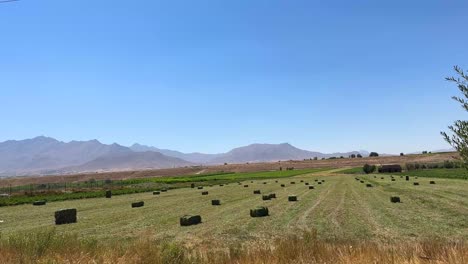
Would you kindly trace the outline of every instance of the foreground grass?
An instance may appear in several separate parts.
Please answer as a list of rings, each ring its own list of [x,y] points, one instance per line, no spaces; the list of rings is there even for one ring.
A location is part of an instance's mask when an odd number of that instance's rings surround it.
[[[44,200],[51,202],[92,198],[105,197],[104,189],[113,189],[113,195],[119,195],[149,192],[154,190],[184,188],[189,187],[193,182],[199,186],[203,186],[215,184],[219,184],[232,183],[244,180],[275,179],[280,178],[285,178],[310,173],[315,173],[328,170],[330,169],[319,168],[321,169],[313,169],[282,171],[272,171],[248,173],[221,173],[206,175],[197,175],[178,177],[159,177],[132,179],[119,181],[118,184],[111,185],[100,188],[89,188],[73,189],[73,185],[69,185],[67,192],[51,191],[53,192],[41,191],[33,193],[15,195],[9,198],[0,198],[0,207],[25,204],[30,204],[38,200]],[[82,186],[78,182],[75,187]]]
[[[247,247],[240,245],[233,245],[227,250],[216,250],[212,248],[201,247],[194,249],[165,241],[155,241],[145,237],[129,241],[121,241],[113,243],[102,243],[96,240],[81,240],[75,235],[58,235],[53,228],[41,232],[30,234],[21,234],[0,239],[0,263],[124,263],[128,264],[137,263],[181,263],[201,263],[214,264],[225,263],[229,264],[240,263],[256,264],[267,263],[275,264],[304,263],[404,263],[410,264],[425,263],[468,263],[468,248],[467,244],[442,241],[424,241],[395,244],[386,244],[371,242],[327,242],[317,239],[316,233],[312,231],[285,237],[262,244],[252,244]]]
[[[413,186],[414,176],[408,182],[396,176],[396,181],[391,181],[389,176],[377,175],[358,176],[364,180],[373,184],[373,188],[368,188],[350,175],[327,175],[320,173],[312,173],[287,178],[251,181],[206,187],[202,190],[187,188],[173,189],[159,195],[143,193],[115,196],[110,199],[100,198],[60,201],[41,206],[24,205],[0,208],[0,232],[4,235],[11,235],[20,232],[34,232],[53,226],[54,211],[64,208],[76,208],[78,212],[78,223],[55,227],[59,234],[74,233],[85,239],[92,238],[101,241],[113,241],[117,237],[121,239],[133,239],[147,234],[156,240],[167,240],[193,246],[210,243],[210,247],[226,248],[239,243],[249,243],[253,241],[270,241],[282,236],[293,235],[299,230],[317,230],[318,238],[324,241],[358,241],[366,240],[378,243],[393,243],[418,240],[435,239],[449,239],[455,241],[468,241],[468,223],[466,219],[468,212],[468,181],[451,179],[435,179],[436,185],[429,184],[430,178],[418,178],[419,186]],[[179,218],[186,214],[199,214],[202,218],[202,224],[185,228],[179,226]],[[269,206],[270,217],[260,218],[251,218],[248,211],[255,206]],[[259,189],[263,194],[274,193],[279,198],[263,202],[261,195],[254,195],[253,190]],[[145,201],[145,207],[131,209],[131,203],[136,201]],[[390,196],[399,195],[403,203],[397,204],[390,203]],[[293,194],[298,196],[298,202],[288,202],[287,196]],[[211,206],[211,199],[221,199],[221,206]],[[319,178],[327,181],[322,184],[316,183]],[[310,191],[305,182],[316,188]],[[201,191],[208,191],[209,195],[201,195]]]

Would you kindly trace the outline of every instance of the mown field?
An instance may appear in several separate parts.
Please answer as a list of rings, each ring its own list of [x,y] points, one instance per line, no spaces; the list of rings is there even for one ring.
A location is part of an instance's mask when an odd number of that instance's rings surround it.
[[[171,190],[158,196],[149,192],[116,196],[110,199],[98,198],[53,202],[43,206],[22,205],[0,208],[0,231],[2,238],[19,233],[33,233],[55,227],[57,234],[75,234],[84,239],[92,238],[101,241],[122,241],[145,237],[152,239],[173,241],[189,247],[213,247],[220,248],[261,241],[265,241],[291,234],[300,234],[303,230],[317,232],[318,239],[325,241],[363,241],[380,242],[419,241],[429,239],[464,241],[468,240],[468,181],[456,179],[426,178],[412,179],[408,182],[398,176],[393,183],[388,175],[361,175],[357,176],[375,187],[369,188],[355,179],[356,175],[337,174],[336,169],[333,174],[323,171],[288,178],[257,180],[244,180],[241,185],[234,183],[222,186],[205,187],[204,191],[208,191],[210,195],[202,196],[199,189],[183,188]],[[78,208],[78,223],[54,227],[54,211],[63,208]],[[185,214],[200,214],[204,223],[188,227],[179,227],[179,217]],[[268,206],[271,216],[260,218],[250,218],[249,209],[260,205]],[[270,201],[262,201],[261,196],[252,194],[257,189],[264,193],[276,193],[277,198]],[[145,201],[145,206],[141,208],[131,208],[130,203],[136,201]],[[399,195],[403,203],[390,203],[390,196]],[[210,199],[221,199],[222,206],[211,206]],[[287,196],[293,194],[298,196],[298,202],[288,202]],[[315,186],[315,190],[309,190],[301,180]],[[314,181],[319,179],[326,182],[320,185]],[[436,185],[430,185],[429,180],[436,180]],[[414,181],[420,182],[420,186],[413,186]],[[283,183],[287,187],[279,187]],[[248,189],[242,186],[248,184]]]

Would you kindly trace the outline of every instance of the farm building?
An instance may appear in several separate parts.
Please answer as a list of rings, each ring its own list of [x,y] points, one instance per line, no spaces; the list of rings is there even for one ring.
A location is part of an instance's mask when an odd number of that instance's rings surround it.
[[[400,165],[396,164],[392,165],[383,165],[378,169],[379,173],[395,173],[402,172],[402,167]]]

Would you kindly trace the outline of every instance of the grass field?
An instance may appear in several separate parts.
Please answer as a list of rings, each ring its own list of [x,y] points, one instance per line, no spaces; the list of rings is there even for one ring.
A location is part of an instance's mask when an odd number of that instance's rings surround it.
[[[147,193],[143,193],[115,196],[111,199],[99,198],[56,202],[41,206],[23,205],[0,208],[0,231],[3,238],[23,232],[32,233],[52,227],[54,211],[63,208],[78,208],[78,223],[54,227],[58,234],[76,234],[82,238],[93,238],[103,241],[109,241],[136,238],[144,236],[154,239],[166,239],[192,247],[198,245],[225,247],[236,244],[249,243],[253,241],[267,241],[274,238],[300,233],[300,230],[315,230],[319,239],[326,241],[363,241],[388,242],[429,239],[468,240],[468,181],[464,180],[436,178],[436,185],[429,185],[430,178],[418,178],[419,186],[413,186],[413,178],[408,182],[397,177],[395,182],[390,181],[390,176],[374,175],[359,175],[361,179],[373,184],[374,188],[367,188],[351,175],[328,175],[325,171],[292,177],[275,180],[245,181],[249,188],[233,183],[223,186],[204,187],[210,194],[202,197],[201,190],[185,188],[171,190],[158,196]],[[200,214],[203,220],[202,224],[189,227],[179,227],[179,217],[185,214]],[[262,218],[250,218],[249,209],[259,205],[267,205],[270,210],[270,216]],[[270,201],[262,201],[261,196],[252,194],[256,188],[265,193],[275,192],[278,198]],[[132,209],[129,203],[140,200],[145,202],[145,207]],[[389,199],[393,194],[401,197],[402,203],[396,204],[390,203]],[[298,196],[299,202],[288,202],[287,197],[290,193]],[[222,206],[211,206],[210,199],[221,199]],[[301,180],[315,186],[315,190],[309,190]],[[314,179],[323,179],[327,181],[319,186]],[[293,180],[297,184],[289,184]],[[284,188],[279,184],[287,184]]]
[[[155,190],[166,189],[186,188],[193,183],[199,186],[205,186],[219,184],[232,183],[247,179],[253,180],[286,178],[302,174],[313,173],[329,170],[324,168],[317,168],[315,169],[292,170],[237,173],[220,173],[205,175],[197,175],[178,177],[154,177],[140,178],[117,181],[107,184],[103,181],[96,181],[90,186],[83,183],[78,183],[68,184],[68,189],[64,188],[62,184],[62,189],[52,189],[52,192],[45,189],[41,189],[26,193],[20,192],[8,198],[0,198],[0,207],[32,203],[38,200],[45,200],[49,202],[104,197],[106,188],[113,190],[113,195],[120,195],[147,192]],[[31,186],[17,186],[16,189],[23,190],[30,190]],[[6,192],[8,188],[2,191]]]
[[[452,169],[426,169],[414,170],[406,171],[400,174],[393,174],[396,175],[407,175],[421,177],[442,178],[463,179],[468,179],[468,172],[466,169],[462,168],[454,168]]]

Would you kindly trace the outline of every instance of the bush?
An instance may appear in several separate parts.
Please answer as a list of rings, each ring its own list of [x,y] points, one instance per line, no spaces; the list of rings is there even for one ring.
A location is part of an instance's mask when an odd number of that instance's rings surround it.
[[[376,169],[376,166],[374,165],[365,164],[363,167],[363,171],[367,174],[373,173]]]
[[[400,153],[400,156],[404,156],[404,153]]]
[[[369,156],[370,157],[377,157],[380,155],[376,152],[371,152]]]
[[[356,157],[358,158],[362,158],[362,155],[361,154],[357,154]]]

